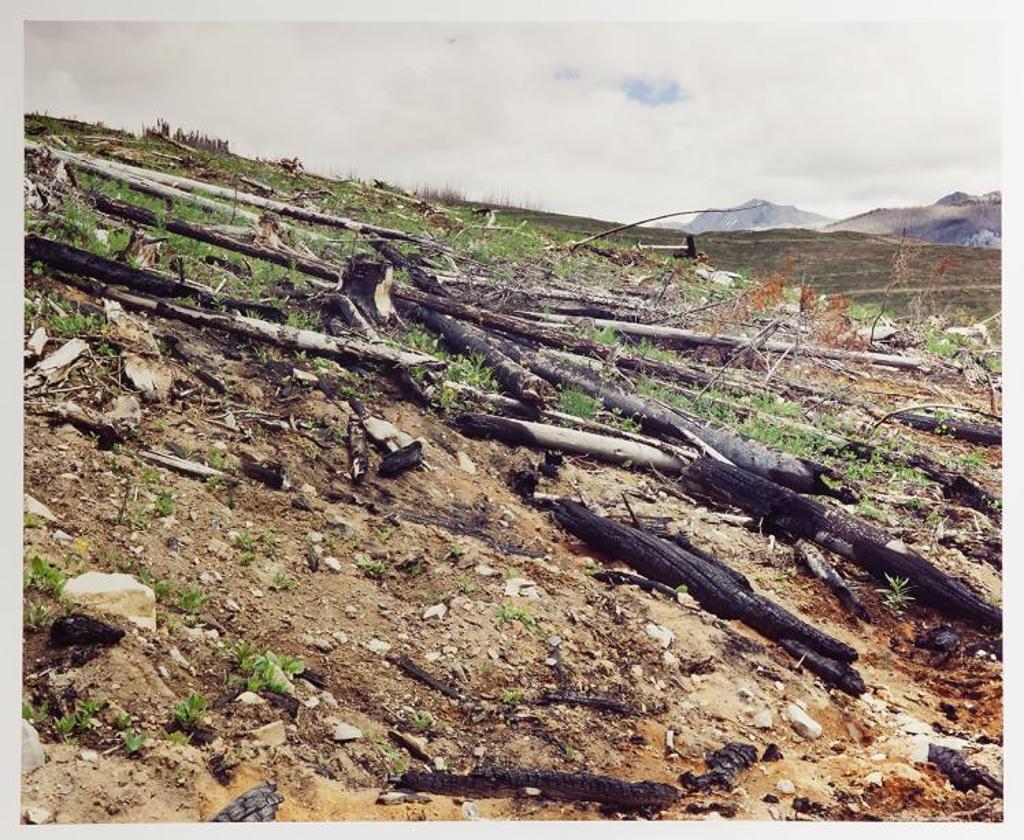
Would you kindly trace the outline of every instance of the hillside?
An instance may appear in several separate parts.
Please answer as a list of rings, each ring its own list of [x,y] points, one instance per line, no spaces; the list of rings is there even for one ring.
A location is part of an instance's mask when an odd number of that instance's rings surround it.
[[[935,243],[994,248],[1001,247],[1001,192],[994,191],[978,196],[956,192],[942,198],[932,205],[896,208],[881,208],[827,225],[828,231],[850,231],[899,237],[905,229],[907,235]]]
[[[259,161],[79,122],[29,115],[25,120],[24,483],[21,818],[28,823],[405,820],[925,820],[998,822],[1003,818],[1001,351],[984,330],[949,319],[882,319],[800,288],[799,260],[839,242],[872,271],[893,243],[862,235],[794,231],[700,236],[707,260],[636,248],[636,240],[673,244],[679,233],[643,230],[577,245],[602,223],[553,214],[430,202],[385,184],[316,177],[295,160]]]

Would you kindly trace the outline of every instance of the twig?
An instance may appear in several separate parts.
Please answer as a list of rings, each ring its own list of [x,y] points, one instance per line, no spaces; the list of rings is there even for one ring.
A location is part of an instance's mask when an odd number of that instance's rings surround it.
[[[609,229],[569,244],[569,250],[574,251],[582,245],[605,236],[652,222],[668,218],[685,215],[694,215],[704,213],[722,213],[753,209],[765,206],[765,203],[743,207],[736,207],[720,209],[706,209],[679,211],[660,215]]]

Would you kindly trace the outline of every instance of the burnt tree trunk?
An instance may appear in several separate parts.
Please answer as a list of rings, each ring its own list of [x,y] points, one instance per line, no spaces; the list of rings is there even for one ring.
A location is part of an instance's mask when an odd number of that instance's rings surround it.
[[[482,331],[466,323],[417,305],[408,305],[408,311],[411,316],[442,336],[447,344],[457,352],[468,355],[477,354],[483,357],[492,369],[496,378],[506,393],[528,404],[542,406],[551,398],[554,389],[547,382],[525,368],[497,348],[494,342]]]
[[[866,690],[859,674],[848,664],[858,657],[853,648],[819,630],[765,597],[753,591],[744,577],[730,568],[726,573],[721,562],[713,563],[670,542],[594,514],[575,502],[563,499],[553,505],[553,515],[562,526],[594,548],[626,562],[646,577],[674,587],[685,584],[689,593],[706,611],[725,619],[738,619],[774,641],[792,640],[817,654],[806,662],[807,667],[848,693],[856,695]]]
[[[350,262],[344,272],[341,285],[341,289],[346,296],[351,299],[366,319],[373,324],[384,325],[394,318],[395,311],[391,298],[393,282],[393,270],[391,265],[374,260],[363,255],[356,255]]]
[[[916,429],[977,444],[989,446],[1002,446],[1002,432],[1001,427],[981,425],[958,419],[943,419],[925,415],[909,413],[903,413],[894,416],[898,422]]]
[[[994,627],[1002,627],[1002,615],[1000,610],[984,601],[966,585],[946,574],[882,530],[732,465],[702,457],[694,462],[681,477],[681,482],[692,490],[718,502],[725,502],[763,520],[768,528],[791,539],[808,539],[854,562],[878,576],[886,574],[907,578],[914,586],[917,599],[943,611]]]

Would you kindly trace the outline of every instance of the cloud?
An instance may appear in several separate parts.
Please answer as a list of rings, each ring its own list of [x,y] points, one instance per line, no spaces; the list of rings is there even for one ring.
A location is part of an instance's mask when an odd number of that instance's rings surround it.
[[[929,202],[957,188],[976,193],[1000,186],[999,40],[989,25],[964,23],[670,24],[78,23],[26,23],[26,107],[138,129],[158,117],[225,138],[243,155],[299,155],[309,167],[339,174],[354,172],[403,184],[450,183],[480,197],[496,193],[532,199],[549,208],[622,221],[687,208],[736,205],[755,195],[839,217],[884,204]],[[700,95],[666,105],[686,90]],[[632,99],[623,81],[635,80]]]

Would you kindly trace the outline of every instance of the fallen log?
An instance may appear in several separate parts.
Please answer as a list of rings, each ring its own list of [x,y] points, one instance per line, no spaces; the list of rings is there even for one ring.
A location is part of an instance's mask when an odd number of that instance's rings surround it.
[[[738,619],[772,640],[795,639],[820,655],[815,662],[808,662],[808,666],[821,676],[851,694],[863,693],[865,689],[860,677],[848,664],[856,660],[858,654],[853,648],[815,628],[769,599],[738,583],[736,571],[726,575],[720,564],[712,564],[672,543],[592,513],[577,503],[561,498],[553,504],[553,517],[567,530],[595,549],[626,562],[646,577],[674,587],[684,584],[688,592],[706,611],[725,619]]]
[[[94,287],[90,285],[87,290],[134,308],[148,310],[162,316],[241,335],[295,350],[301,350],[331,358],[356,358],[388,364],[440,367],[444,364],[430,356],[353,339],[342,339],[314,331],[276,324],[238,314],[217,312],[156,299],[145,295],[122,292],[109,285]],[[150,290],[146,275],[153,274],[97,257],[79,249],[63,245],[30,234],[26,239],[26,258],[45,262],[65,271],[90,277],[106,283]]]
[[[742,336],[706,335],[679,328],[606,319],[592,319],[592,323],[599,328],[609,328],[624,334],[644,337],[682,346],[708,346],[726,349],[740,348],[747,345],[751,339]],[[842,361],[850,361],[904,369],[917,370],[926,368],[925,361],[916,357],[823,347],[777,340],[767,340],[760,346],[767,352],[790,353],[798,350],[805,355]],[[569,324],[580,323],[578,319],[540,312],[530,312],[530,317],[552,323]]]
[[[67,423],[82,431],[96,435],[100,449],[109,450],[116,444],[125,442],[128,435],[128,429],[126,424],[114,422],[72,402],[66,402],[59,404],[47,404],[38,409],[32,408],[30,411],[44,415],[54,423]]]
[[[369,224],[312,210],[231,188],[134,166],[98,159],[75,153],[50,149],[51,153],[60,159],[68,160],[78,164],[87,164],[110,173],[118,173],[180,189],[188,193],[202,193],[262,208],[284,216],[312,224],[348,230],[361,234],[369,234],[383,238],[412,242],[421,246],[444,251],[449,249],[432,240],[400,231]],[[30,141],[25,144],[29,150],[38,146]]]
[[[526,445],[543,449],[553,449],[592,457],[610,463],[654,470],[671,475],[679,474],[686,466],[686,461],[650,446],[629,440],[526,421],[514,420],[487,414],[462,414],[454,420],[457,428],[467,436],[492,438],[511,445]]]
[[[447,316],[417,305],[408,305],[408,314],[442,336],[447,344],[455,351],[467,355],[477,354],[483,357],[494,372],[495,377],[509,395],[531,405],[541,406],[553,396],[553,389],[547,382],[529,371],[504,353],[480,330]]]
[[[573,801],[591,801],[630,809],[651,807],[664,808],[674,803],[681,795],[680,791],[671,785],[649,781],[631,782],[605,776],[530,769],[483,768],[465,775],[459,775],[445,772],[428,772],[410,771],[403,774],[398,781],[398,786],[415,790],[452,796],[501,797],[521,795],[524,790],[530,788],[537,790],[546,798]]]
[[[996,779],[987,772],[970,766],[960,752],[951,748],[945,747],[933,743],[928,746],[928,761],[938,767],[950,781],[954,788],[961,791],[971,790],[981,785],[989,789],[994,795],[1002,797],[1004,790],[1002,781]]]
[[[832,565],[828,563],[821,551],[802,539],[796,542],[795,551],[796,556],[809,570],[814,576],[826,584],[847,611],[864,621],[870,622],[871,618],[865,607],[849,588]]]
[[[897,421],[912,428],[933,433],[940,436],[949,437],[968,442],[988,446],[1002,446],[1002,427],[981,425],[958,419],[933,417],[926,415],[903,412],[894,416]]]
[[[231,802],[209,820],[211,822],[266,822],[274,820],[280,804],[284,802],[284,797],[278,793],[275,782],[267,781],[253,787]]]
[[[535,354],[523,354],[512,350],[536,373],[554,384],[577,389],[601,401],[606,409],[639,421],[644,431],[660,437],[692,444],[695,438],[720,456],[743,468],[800,492],[836,495],[840,493],[822,480],[823,476],[834,477],[833,470],[809,460],[774,451],[756,442],[747,440],[725,428],[716,428],[638,395],[630,394],[618,388],[598,380],[576,365],[570,365],[543,351]],[[503,348],[511,345],[503,342]]]
[[[160,219],[149,209],[115,200],[98,193],[90,193],[89,197],[93,204],[100,212],[151,227],[164,227],[168,232],[288,268],[293,268],[305,274],[336,283],[340,280],[341,272],[328,264],[293,252],[257,244],[228,234],[211,227],[200,226],[177,218]]]
[[[225,472],[203,464],[178,457],[170,454],[152,450],[141,450],[138,454],[141,458],[185,474],[203,478],[218,478],[228,476]]]
[[[807,539],[848,559],[880,577],[885,574],[907,578],[914,585],[917,599],[946,612],[994,627],[1002,627],[1001,610],[984,601],[966,585],[946,574],[882,530],[732,465],[703,457],[694,461],[681,476],[681,483],[692,491],[719,502],[725,502],[763,520],[765,528],[794,540]]]
[[[686,790],[707,793],[717,789],[729,791],[734,787],[737,775],[757,762],[757,750],[753,745],[733,742],[712,753],[706,757],[707,773],[697,776],[689,770],[680,776],[680,782]]]

